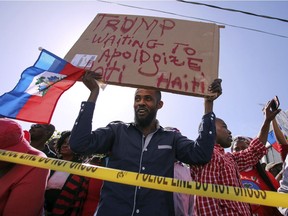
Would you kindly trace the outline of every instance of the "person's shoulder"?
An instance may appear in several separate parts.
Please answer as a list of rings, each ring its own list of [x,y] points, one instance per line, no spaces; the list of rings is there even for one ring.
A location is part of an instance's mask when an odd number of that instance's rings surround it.
[[[125,124],[127,123],[123,123],[125,122],[118,120],[116,120],[109,123],[110,124]]]
[[[39,169],[39,167],[31,166],[24,166],[25,168],[20,169],[24,172],[31,173],[28,175],[33,175],[37,176],[39,182],[40,177],[42,177],[44,178],[42,179],[46,181],[46,179],[49,175],[50,171],[49,169]],[[27,153],[28,154],[38,156],[43,158],[47,158],[46,154],[43,152],[33,147],[31,147]],[[35,174],[32,174],[33,173]]]
[[[33,147],[32,148],[31,147],[27,153],[28,154],[34,155],[47,158],[47,155],[43,152]]]
[[[130,126],[134,126],[135,124],[133,122],[129,123],[118,120],[117,120],[110,122],[108,125],[108,126],[113,127],[124,127],[128,128]]]
[[[210,162],[219,163],[225,163],[225,160],[227,160],[227,158],[231,158],[233,157],[231,153],[227,152],[225,152],[225,150],[220,145],[216,144],[215,144],[211,160]]]
[[[164,126],[163,131],[168,132],[175,132],[180,133],[180,130],[178,128],[174,127],[165,127]]]

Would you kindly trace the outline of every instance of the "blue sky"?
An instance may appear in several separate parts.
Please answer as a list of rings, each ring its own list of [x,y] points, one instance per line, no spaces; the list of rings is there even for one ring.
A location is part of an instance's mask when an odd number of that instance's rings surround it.
[[[0,94],[11,91],[17,83],[23,70],[34,64],[39,54],[38,47],[42,47],[63,58],[93,19],[99,13],[126,14],[165,17],[205,22],[214,22],[226,27],[220,31],[220,48],[219,77],[223,79],[223,94],[215,103],[214,108],[216,115],[224,120],[234,135],[256,136],[263,121],[262,105],[278,94],[283,111],[288,109],[287,93],[288,49],[288,22],[284,22],[191,4],[187,4],[175,1],[116,1],[112,3],[97,1],[49,1],[45,2],[29,1],[0,1],[0,22],[1,30],[0,39],[1,55]],[[167,93],[163,93],[164,107],[157,113],[160,124],[164,126],[171,126],[179,128],[183,134],[194,140],[197,136],[198,126],[204,111],[203,104],[203,98]],[[104,126],[114,120],[133,121],[134,117],[133,105],[134,89],[130,88],[109,85],[101,92],[97,103],[93,121],[93,128]],[[78,83],[63,94],[58,103],[51,122],[60,131],[71,129],[78,114],[81,101],[86,100],[89,93],[82,83]],[[203,3],[255,13],[288,20],[288,1],[208,1]],[[24,129],[29,129],[32,123],[19,121]]]

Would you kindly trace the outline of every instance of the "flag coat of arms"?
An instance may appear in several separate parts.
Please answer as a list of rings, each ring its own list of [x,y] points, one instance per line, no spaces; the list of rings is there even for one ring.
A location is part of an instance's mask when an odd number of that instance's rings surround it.
[[[37,60],[33,66],[29,67],[22,72],[21,77],[19,81],[12,91],[6,93],[0,96],[0,115],[10,118],[31,122],[40,123],[50,123],[56,105],[61,95],[67,90],[74,85],[77,80],[84,74],[85,70],[74,66],[63,59],[44,49],[43,48]]]

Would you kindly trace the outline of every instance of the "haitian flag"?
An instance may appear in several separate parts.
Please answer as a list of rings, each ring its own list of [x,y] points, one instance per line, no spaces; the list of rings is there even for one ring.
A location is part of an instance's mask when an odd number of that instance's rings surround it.
[[[286,111],[281,110],[276,117],[276,120],[278,125],[284,136],[287,141],[288,139],[287,140],[288,129],[288,111],[284,112]],[[272,126],[270,126],[270,129],[268,135],[267,140],[269,143],[276,151],[281,152],[283,147],[283,145],[279,144],[276,139],[274,131]],[[286,148],[285,145],[284,147]]]
[[[24,70],[18,83],[13,90],[0,96],[0,115],[11,118],[36,123],[50,123],[54,110],[59,99],[62,94],[76,83],[84,73],[85,70],[76,67],[45,49],[42,49],[38,58],[34,65]]]
[[[269,131],[268,135],[267,140],[272,147],[278,152],[282,151],[281,150],[281,147],[279,143],[277,141],[275,137],[274,131],[272,130],[270,131]]]

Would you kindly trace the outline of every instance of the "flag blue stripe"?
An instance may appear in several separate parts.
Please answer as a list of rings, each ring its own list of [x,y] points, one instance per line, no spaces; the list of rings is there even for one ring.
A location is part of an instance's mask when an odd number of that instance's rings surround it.
[[[39,58],[34,65],[34,67],[41,69],[45,71],[50,71],[56,73],[60,73],[67,63],[66,61],[60,58],[53,54],[52,54],[45,50],[42,50],[42,52]]]
[[[4,106],[0,105],[0,114],[7,117],[16,118],[16,117],[29,98],[31,97],[31,95],[26,93],[20,95],[16,94],[16,96],[13,91],[10,91],[12,92],[6,93],[0,97],[0,104],[6,105]]]

